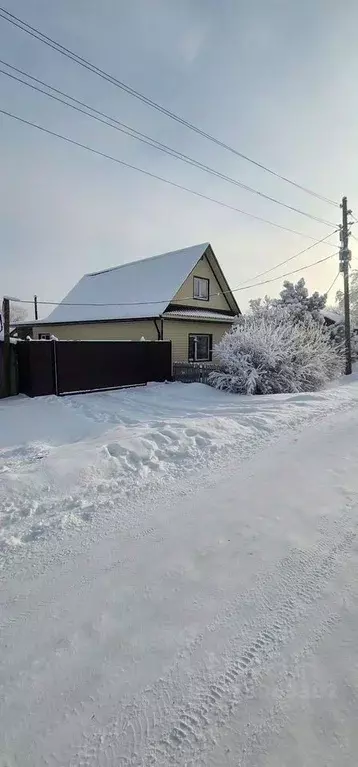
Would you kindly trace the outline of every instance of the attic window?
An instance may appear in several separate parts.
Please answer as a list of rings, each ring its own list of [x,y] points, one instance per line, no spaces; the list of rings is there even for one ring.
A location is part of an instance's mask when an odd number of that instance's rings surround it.
[[[209,289],[210,283],[209,279],[205,278],[197,277],[194,276],[193,285],[193,295],[194,299],[208,301],[209,299]]]

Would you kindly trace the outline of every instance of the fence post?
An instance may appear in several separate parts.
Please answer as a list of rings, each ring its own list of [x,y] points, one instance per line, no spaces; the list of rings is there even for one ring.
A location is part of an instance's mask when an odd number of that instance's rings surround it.
[[[57,345],[56,347],[57,342],[54,338],[51,343],[52,343],[52,352],[53,373],[54,383],[55,393],[57,397],[59,393],[58,386],[58,375],[57,354]]]
[[[10,302],[8,298],[4,296],[3,303],[3,325],[4,337],[3,348],[2,371],[2,376],[0,370],[0,375],[1,397],[9,397],[11,393],[11,360],[10,356],[11,352],[10,339]]]

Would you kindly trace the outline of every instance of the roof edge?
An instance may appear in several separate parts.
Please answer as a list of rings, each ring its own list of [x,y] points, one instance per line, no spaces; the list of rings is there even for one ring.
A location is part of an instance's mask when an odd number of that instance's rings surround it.
[[[46,319],[34,321],[29,323],[31,327],[46,326],[62,326],[92,324],[125,323],[145,321],[155,320],[160,318],[161,314],[155,314],[148,316],[149,315],[144,316],[130,317],[123,318],[97,319],[86,320],[84,319],[79,320],[47,321]]]
[[[234,293],[230,286],[221,266],[215,253],[210,243],[205,251],[209,251],[209,256],[207,253],[207,258],[220,287],[220,283],[222,280],[224,289],[222,292],[225,296],[227,302],[232,304],[232,310],[236,315],[240,315],[242,313],[234,295]],[[214,264],[214,269],[212,263],[209,261],[212,260]],[[217,270],[217,274],[215,274],[215,267]]]
[[[84,274],[83,277],[91,277],[96,276],[120,269],[130,265],[145,262],[151,261],[171,255],[175,253],[179,254],[184,251],[191,249],[203,247],[203,252],[205,252],[210,244],[211,243],[205,242],[207,243],[200,243],[182,248],[178,250],[174,250],[152,256],[147,257],[123,263],[116,266],[110,267],[106,269]]]

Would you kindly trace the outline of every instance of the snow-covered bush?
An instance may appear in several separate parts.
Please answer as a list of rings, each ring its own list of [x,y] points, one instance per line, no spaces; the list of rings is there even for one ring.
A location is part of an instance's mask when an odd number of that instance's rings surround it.
[[[331,343],[329,336],[322,326],[311,317],[307,317],[301,321],[292,321],[291,313],[282,309],[274,311],[269,309],[240,319],[230,332],[225,334],[215,350],[216,357],[218,361],[218,369],[210,374],[209,383],[219,389],[242,394],[264,394],[312,391],[319,389],[329,381],[339,376],[342,371],[342,352],[340,347]]]

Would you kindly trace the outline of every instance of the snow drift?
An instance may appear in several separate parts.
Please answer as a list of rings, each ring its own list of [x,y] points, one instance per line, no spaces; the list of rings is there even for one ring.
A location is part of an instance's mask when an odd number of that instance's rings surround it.
[[[274,439],[286,428],[323,415],[333,407],[344,408],[355,395],[355,389],[344,386],[319,393],[247,399],[223,393],[204,385],[175,383],[153,385],[143,388],[71,396],[30,399],[19,397],[0,402],[0,548],[5,556],[18,556],[47,538],[61,536],[68,531],[77,532],[89,524],[97,531],[114,524],[116,530],[134,524],[133,507],[140,502],[143,518],[146,514],[148,493],[162,494],[172,492],[189,492],[210,477],[213,470],[225,470],[252,455],[260,446]]]

